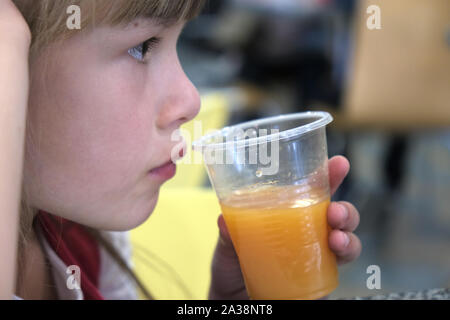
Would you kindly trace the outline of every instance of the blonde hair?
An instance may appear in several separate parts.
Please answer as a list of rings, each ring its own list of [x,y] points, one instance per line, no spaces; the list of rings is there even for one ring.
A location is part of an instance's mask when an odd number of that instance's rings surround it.
[[[30,47],[30,63],[50,44],[70,38],[75,31],[66,27],[67,8],[72,5],[78,5],[81,10],[81,30],[91,30],[100,25],[109,26],[125,26],[136,19],[141,17],[157,19],[165,25],[175,23],[182,20],[190,20],[197,16],[207,0],[78,0],[13,0],[29,25],[32,36],[32,41]],[[25,249],[33,231],[34,218],[39,210],[30,206],[27,200],[26,189],[22,182],[22,188],[18,251],[18,269],[22,270],[25,265]],[[146,298],[153,299],[152,295],[144,286],[141,281],[116,250],[112,244],[102,237],[99,231],[85,226],[86,229],[113,258],[124,271],[130,275]],[[19,273],[17,286],[22,287],[22,280]],[[31,136],[27,131],[27,141]],[[24,175],[23,181],[27,180]]]

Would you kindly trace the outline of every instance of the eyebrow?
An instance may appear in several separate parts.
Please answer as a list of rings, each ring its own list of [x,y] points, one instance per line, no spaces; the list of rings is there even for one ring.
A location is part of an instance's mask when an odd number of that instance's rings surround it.
[[[156,17],[150,17],[142,15],[134,19],[126,25],[124,29],[121,28],[119,32],[126,34],[126,32],[135,32],[142,36],[148,34],[149,30],[154,29],[155,32],[159,32],[166,28],[172,27],[178,22],[183,22],[181,29],[181,33],[186,25],[188,21],[186,20],[180,20],[182,21],[176,19],[172,20],[155,18]]]
[[[171,27],[179,22],[180,22],[184,21],[183,26],[184,28],[184,25],[188,22],[185,20],[179,20],[175,18],[156,18],[152,16],[144,14],[139,16],[130,23],[137,26],[138,25],[139,25],[141,21],[143,25],[143,27],[162,27],[167,28]]]

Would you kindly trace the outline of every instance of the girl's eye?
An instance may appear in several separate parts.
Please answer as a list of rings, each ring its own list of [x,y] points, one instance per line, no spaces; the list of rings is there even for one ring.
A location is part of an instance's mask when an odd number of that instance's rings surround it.
[[[137,46],[128,50],[129,54],[136,59],[141,62],[144,62],[144,60],[146,56],[154,47],[158,45],[161,39],[153,37],[149,39]]]

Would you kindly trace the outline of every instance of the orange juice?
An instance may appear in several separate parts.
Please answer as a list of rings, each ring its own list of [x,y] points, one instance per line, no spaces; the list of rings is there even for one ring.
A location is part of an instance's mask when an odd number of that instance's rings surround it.
[[[320,197],[320,193],[312,191],[299,193],[298,188],[294,187],[271,187],[260,190],[235,195],[221,201],[222,212],[240,261],[241,268],[249,296],[253,299],[316,299],[327,295],[338,286],[338,273],[335,255],[329,250],[328,239],[329,228],[326,214],[330,199],[327,192]]]

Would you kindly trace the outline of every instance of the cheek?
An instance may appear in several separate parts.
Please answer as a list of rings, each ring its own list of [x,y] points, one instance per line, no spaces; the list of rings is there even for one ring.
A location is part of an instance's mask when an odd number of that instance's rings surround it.
[[[124,192],[145,173],[150,161],[148,153],[152,132],[153,121],[150,107],[143,108],[139,87],[116,81],[103,81],[91,75],[83,79],[68,82],[63,78],[55,83],[53,99],[41,102],[36,108],[32,118],[39,136],[39,162],[44,181],[58,189],[79,197],[89,194],[98,196],[101,192],[116,193]]]

